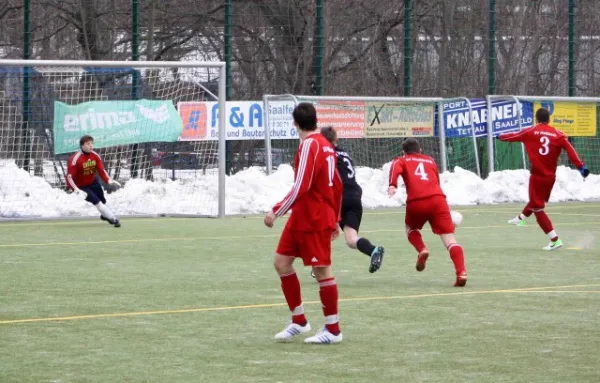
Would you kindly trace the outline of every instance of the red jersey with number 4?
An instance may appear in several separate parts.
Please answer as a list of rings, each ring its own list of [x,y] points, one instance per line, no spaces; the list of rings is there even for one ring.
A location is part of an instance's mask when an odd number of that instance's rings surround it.
[[[416,200],[424,199],[434,196],[441,196],[446,197],[440,185],[439,173],[438,168],[433,158],[420,153],[418,154],[408,154],[394,159],[391,165],[389,176],[389,186],[398,187],[398,179],[401,175],[407,191],[407,203]]]
[[[294,172],[294,184],[291,190],[284,199],[273,207],[273,211],[278,217],[284,215],[289,209],[293,210],[286,226],[293,230],[304,231],[321,231],[327,229],[337,229],[338,219],[340,215],[343,184],[336,167],[337,159],[335,149],[320,132],[308,135],[300,145],[295,157]]]
[[[89,153],[86,153],[80,150],[71,156],[68,161],[68,169],[66,178],[67,184],[71,189],[75,189],[75,186],[79,188],[92,184],[95,180],[96,173],[98,173],[105,182],[109,182],[109,177],[104,167],[103,161],[97,153],[93,151]]]
[[[579,157],[565,135],[550,125],[544,124],[539,124],[523,130],[519,132],[509,133],[504,133],[499,135],[499,140],[510,142],[523,142],[531,164],[531,174],[534,175],[554,178],[556,173],[558,162],[562,149],[565,149],[571,162],[578,168],[584,165],[583,161]]]

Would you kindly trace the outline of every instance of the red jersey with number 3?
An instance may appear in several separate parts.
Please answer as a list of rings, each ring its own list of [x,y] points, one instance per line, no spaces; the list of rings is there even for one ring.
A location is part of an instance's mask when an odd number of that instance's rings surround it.
[[[326,229],[336,230],[340,214],[343,185],[337,169],[337,156],[334,148],[321,133],[313,133],[306,137],[299,147],[295,157],[294,168],[294,185],[285,198],[273,207],[273,212],[279,217],[284,215],[288,210],[293,209],[287,225],[291,230],[306,231],[322,231]]]
[[[578,168],[582,167],[584,162],[580,159],[575,150],[568,140],[565,134],[551,126],[546,124],[539,124],[523,130],[519,132],[509,133],[504,133],[499,135],[499,140],[510,142],[523,142],[531,164],[531,175],[555,178],[558,162],[562,149],[565,149],[571,162]]]
[[[402,176],[407,192],[407,203],[416,200],[425,199],[434,196],[441,196],[446,197],[440,185],[439,173],[438,168],[433,158],[420,153],[418,154],[408,154],[394,159],[390,167],[389,180],[389,186],[398,187],[398,178]]]

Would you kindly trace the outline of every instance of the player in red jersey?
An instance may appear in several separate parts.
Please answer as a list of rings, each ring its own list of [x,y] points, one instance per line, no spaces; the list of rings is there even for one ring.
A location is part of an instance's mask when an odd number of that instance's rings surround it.
[[[331,267],[331,242],[339,235],[338,222],[340,215],[343,185],[336,167],[336,154],[333,147],[324,136],[317,132],[317,119],[315,107],[309,103],[299,103],[293,111],[294,124],[299,133],[301,143],[296,154],[294,167],[295,179],[293,187],[281,202],[277,203],[264,219],[265,226],[272,228],[276,218],[283,216],[291,209],[293,210],[285,226],[278,244],[274,261],[274,266],[280,278],[282,290],[293,319],[282,331],[275,335],[275,339],[282,341],[289,340],[295,336],[309,332],[311,327],[305,316],[302,301],[300,283],[292,264],[296,257],[302,258],[304,266],[312,266],[317,280],[320,286],[320,295],[326,326],[315,335],[305,339],[305,343],[322,344],[338,343],[342,341],[342,335],[339,324],[338,305],[338,291]]]
[[[523,142],[531,164],[529,184],[529,201],[521,213],[507,223],[521,226],[525,224],[525,219],[534,213],[538,224],[550,239],[550,243],[542,249],[547,250],[554,250],[563,246],[562,240],[558,236],[549,218],[544,211],[545,203],[549,200],[556,178],[556,171],[562,148],[566,151],[570,161],[577,167],[584,178],[590,174],[588,169],[564,134],[549,125],[550,117],[549,111],[543,107],[536,111],[535,117],[537,124],[519,132],[500,134],[497,138],[503,141],[512,142]]]
[[[398,185],[398,178],[402,176],[407,192],[405,224],[408,240],[418,252],[416,267],[417,271],[424,271],[429,253],[423,241],[420,231],[426,222],[430,223],[433,233],[439,235],[444,245],[448,251],[455,267],[456,275],[454,286],[459,287],[465,286],[467,281],[467,271],[465,267],[463,248],[457,243],[454,233],[454,227],[446,197],[441,188],[439,178],[439,172],[435,161],[429,156],[422,154],[419,143],[415,138],[408,138],[402,143],[404,156],[395,158],[391,165],[389,176],[389,186],[388,193],[390,197],[396,193]]]
[[[94,205],[101,214],[101,219],[108,222],[115,227],[120,227],[120,222],[113,213],[106,205],[106,200],[104,196],[104,192],[96,176],[98,174],[107,184],[112,185],[121,186],[118,182],[110,178],[104,167],[103,161],[97,153],[93,151],[93,138],[87,134],[80,138],[80,150],[72,155],[68,161],[68,170],[66,180],[68,187],[72,189],[74,193]]]

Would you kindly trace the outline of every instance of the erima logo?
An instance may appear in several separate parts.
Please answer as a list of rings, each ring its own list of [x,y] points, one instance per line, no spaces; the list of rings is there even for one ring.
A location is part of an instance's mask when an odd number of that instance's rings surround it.
[[[157,109],[148,108],[142,105],[136,105],[140,113],[145,117],[149,119],[158,123],[162,123],[166,121],[169,117],[169,113],[166,106],[164,104]]]
[[[63,124],[63,128],[65,132],[72,132],[93,130],[100,129],[109,129],[138,122],[134,111],[121,111],[99,112],[91,108],[85,113],[69,114],[65,114]],[[155,109],[149,108],[142,105],[136,105],[141,116],[157,123],[165,123],[169,118],[169,112],[165,104]]]
[[[89,109],[87,113],[77,114],[65,114],[63,125],[64,131],[69,132],[83,131],[99,129],[110,128],[137,122],[133,112],[124,111],[114,112],[97,112],[93,109]]]

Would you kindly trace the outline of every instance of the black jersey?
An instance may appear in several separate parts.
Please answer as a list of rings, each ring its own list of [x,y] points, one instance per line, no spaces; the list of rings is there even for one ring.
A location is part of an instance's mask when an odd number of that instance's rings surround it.
[[[336,152],[337,156],[337,168],[339,172],[343,182],[344,191],[343,194],[343,199],[360,198],[362,194],[362,189],[358,183],[357,183],[355,175],[356,175],[353,162],[350,156],[342,149],[338,147],[335,147]]]

